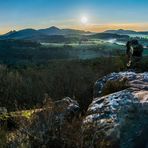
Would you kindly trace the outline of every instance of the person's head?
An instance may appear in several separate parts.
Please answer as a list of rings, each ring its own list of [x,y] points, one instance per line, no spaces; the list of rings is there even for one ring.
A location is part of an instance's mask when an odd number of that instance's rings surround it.
[[[126,45],[127,48],[130,48],[130,41],[128,41]]]
[[[126,46],[127,48],[126,52],[129,57],[133,56],[134,57],[142,57],[143,50],[143,46],[137,41],[139,40],[134,39],[129,41],[128,41]]]
[[[132,46],[137,45],[139,44],[138,40],[135,39],[133,40],[128,41],[126,45],[128,49],[129,48]]]
[[[138,45],[139,44],[138,40],[135,39],[131,41],[131,45]]]

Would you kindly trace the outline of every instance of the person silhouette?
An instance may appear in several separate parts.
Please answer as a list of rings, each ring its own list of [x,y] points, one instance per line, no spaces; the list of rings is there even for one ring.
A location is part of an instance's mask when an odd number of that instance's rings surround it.
[[[128,41],[126,45],[127,49],[126,51],[127,59],[128,63],[127,61],[127,68],[139,68],[139,65],[142,58],[143,52],[143,46],[140,44],[139,44],[138,40],[135,39],[135,40]]]

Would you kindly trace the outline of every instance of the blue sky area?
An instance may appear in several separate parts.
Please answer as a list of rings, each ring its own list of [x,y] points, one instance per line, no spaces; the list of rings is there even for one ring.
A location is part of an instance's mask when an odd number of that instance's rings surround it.
[[[148,0],[0,0],[0,33],[6,32],[10,30],[17,30],[25,28],[36,28],[34,29],[42,28],[46,28],[54,25],[63,28],[68,28],[83,29],[91,31],[102,31],[106,29],[118,29],[122,27],[124,29],[148,30],[148,16],[147,18],[148,10]],[[81,19],[82,17],[86,17],[88,20],[87,24],[82,24]]]

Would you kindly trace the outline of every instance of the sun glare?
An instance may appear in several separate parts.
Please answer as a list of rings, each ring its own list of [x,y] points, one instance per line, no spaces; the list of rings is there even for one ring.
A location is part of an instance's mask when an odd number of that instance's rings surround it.
[[[86,24],[88,22],[88,18],[84,16],[81,18],[81,23]]]

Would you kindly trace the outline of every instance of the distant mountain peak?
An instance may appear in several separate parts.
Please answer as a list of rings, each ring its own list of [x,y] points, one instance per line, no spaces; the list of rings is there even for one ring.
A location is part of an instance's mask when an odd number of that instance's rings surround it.
[[[47,35],[62,35],[62,30],[54,26],[51,26],[51,27],[44,29],[37,30],[39,31],[39,32],[44,34]]]
[[[12,30],[7,33],[12,33],[16,32],[16,30]]]
[[[124,29],[118,29],[118,31],[124,31]]]
[[[4,35],[9,35],[14,33],[17,32],[16,30],[12,30],[7,33]]]
[[[54,30],[58,31],[62,30],[60,29],[59,28],[55,26],[52,26],[44,29],[40,29],[37,31],[49,30],[53,30],[54,32]]]
[[[118,34],[125,34],[123,35],[132,34],[137,34],[137,32],[133,30],[129,30],[120,29],[116,30],[108,30],[103,33],[107,33]]]
[[[51,27],[48,28],[51,29],[56,29],[61,30],[59,28],[55,26],[51,26]]]

